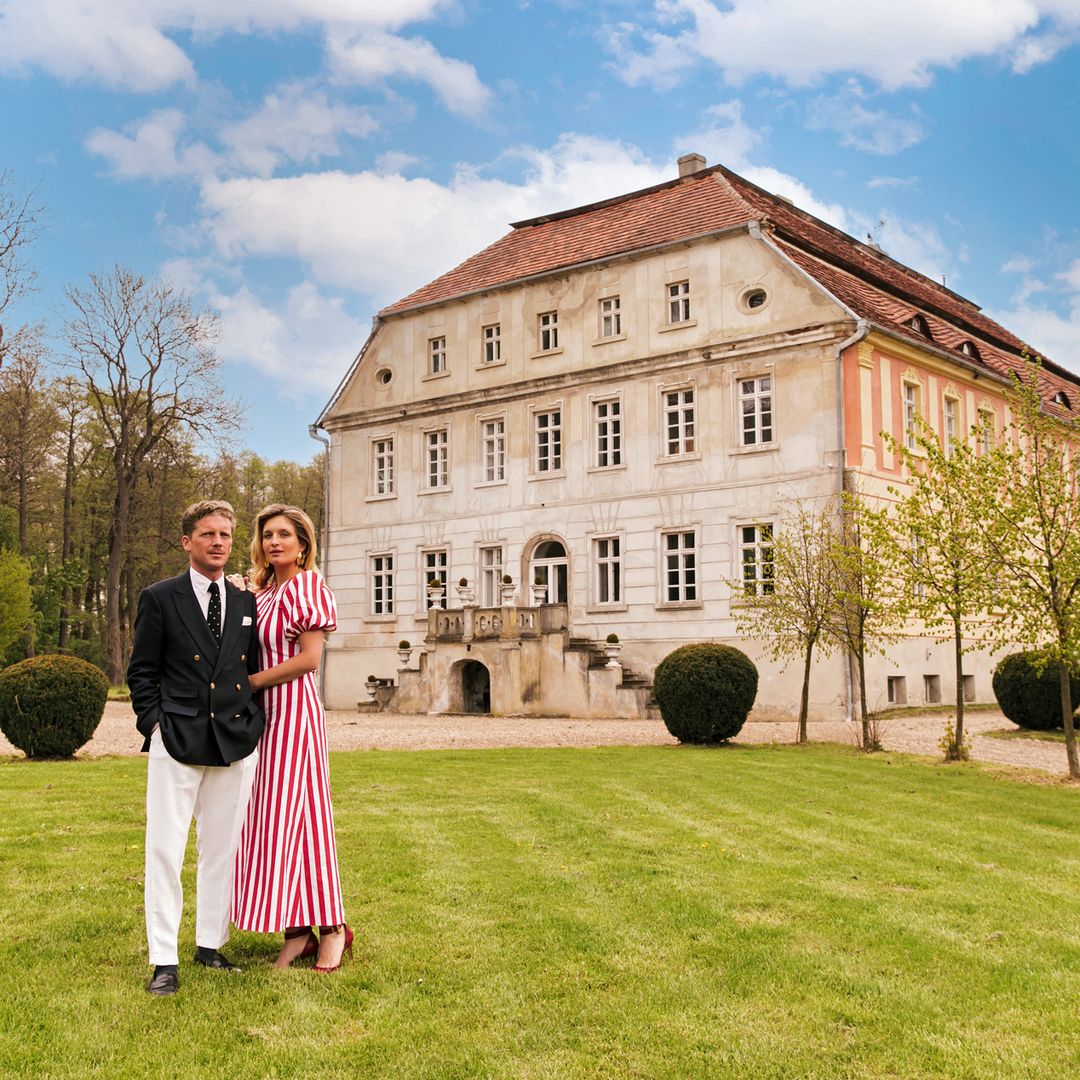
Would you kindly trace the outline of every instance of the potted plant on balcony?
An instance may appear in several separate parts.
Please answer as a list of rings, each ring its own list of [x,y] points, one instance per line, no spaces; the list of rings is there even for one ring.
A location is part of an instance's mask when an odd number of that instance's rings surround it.
[[[463,605],[471,604],[474,600],[475,595],[474,591],[470,586],[467,577],[462,576],[459,580],[457,587],[457,591],[460,599]]]
[[[403,639],[398,642],[397,652],[399,663],[401,669],[406,669],[409,665],[412,649],[411,643],[407,639]]]
[[[502,603],[505,607],[513,603],[515,587],[512,577],[508,574],[504,574],[501,579],[500,590]]]
[[[604,644],[604,651],[608,661],[605,667],[614,668],[619,666],[619,656],[622,648],[620,640],[616,633],[609,633]]]
[[[538,575],[534,579],[531,589],[534,605],[539,606],[546,602],[548,587],[547,581],[543,577]]]
[[[440,578],[434,577],[428,583],[427,588],[427,592],[429,600],[429,606],[433,609],[441,610],[443,605],[442,601],[445,593],[445,586]]]

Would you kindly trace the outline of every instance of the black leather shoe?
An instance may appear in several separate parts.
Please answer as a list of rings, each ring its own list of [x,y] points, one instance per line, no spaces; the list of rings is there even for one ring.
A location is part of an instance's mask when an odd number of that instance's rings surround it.
[[[177,967],[170,965],[159,965],[155,967],[153,975],[146,987],[148,993],[158,996],[170,996],[176,994],[178,990],[178,978]]]
[[[194,959],[196,963],[215,970],[222,970],[233,973],[239,973],[242,969],[234,965],[218,950],[204,947],[197,947]]]

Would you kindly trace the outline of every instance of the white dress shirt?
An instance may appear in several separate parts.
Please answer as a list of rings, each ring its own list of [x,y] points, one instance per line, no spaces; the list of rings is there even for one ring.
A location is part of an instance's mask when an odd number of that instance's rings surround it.
[[[209,603],[209,587],[212,581],[191,567],[189,571],[193,590],[205,619],[207,615]],[[226,599],[225,580],[223,574],[217,581],[221,605],[221,626],[223,630],[225,623]]]

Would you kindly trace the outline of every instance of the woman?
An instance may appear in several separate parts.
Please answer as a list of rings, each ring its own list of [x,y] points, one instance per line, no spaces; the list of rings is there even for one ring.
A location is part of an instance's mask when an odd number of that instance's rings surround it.
[[[262,670],[250,677],[253,689],[262,691],[267,722],[237,859],[232,920],[240,929],[270,933],[284,930],[285,940],[274,966],[287,967],[297,959],[317,955],[315,971],[336,971],[352,942],[352,931],[345,925],[330,798],[325,717],[315,678],[326,633],[336,629],[335,599],[316,568],[315,528],[307,513],[295,507],[273,503],[259,513],[251,547]]]

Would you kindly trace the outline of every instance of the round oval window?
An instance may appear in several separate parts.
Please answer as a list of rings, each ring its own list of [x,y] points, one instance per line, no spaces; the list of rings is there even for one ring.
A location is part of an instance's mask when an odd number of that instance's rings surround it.
[[[768,298],[766,291],[763,289],[752,289],[744,296],[744,302],[748,310],[755,310],[761,308],[766,302]]]
[[[384,386],[389,384],[392,380],[393,374],[392,370],[388,368],[381,368],[376,372],[375,377],[376,380],[379,384]]]

